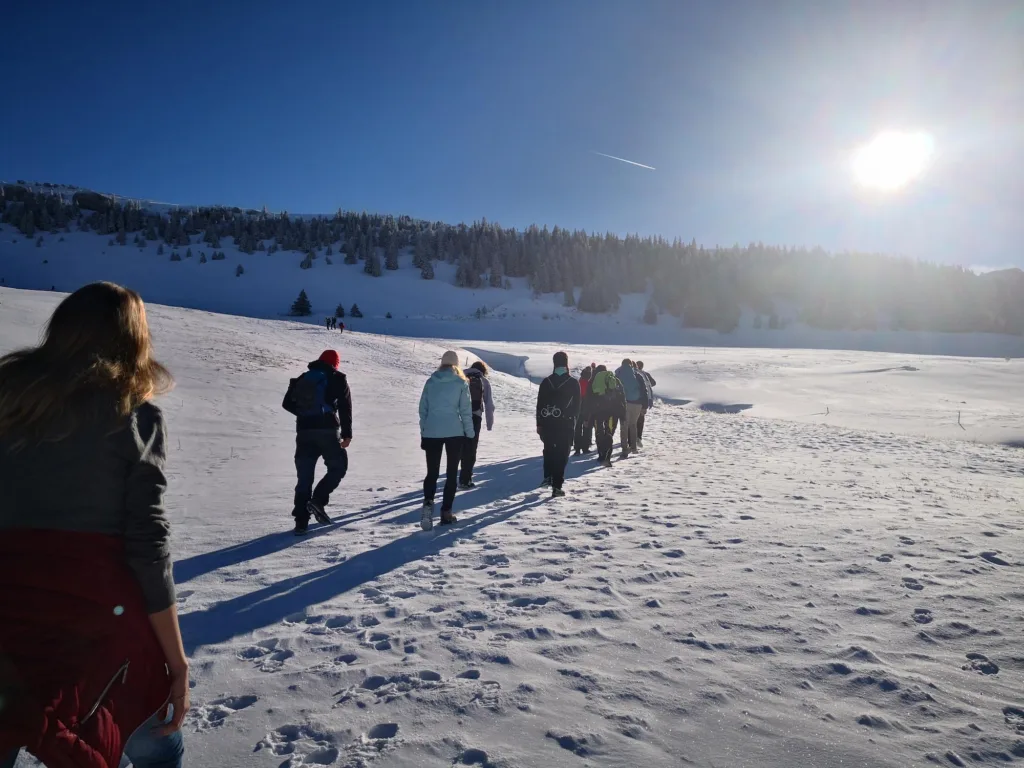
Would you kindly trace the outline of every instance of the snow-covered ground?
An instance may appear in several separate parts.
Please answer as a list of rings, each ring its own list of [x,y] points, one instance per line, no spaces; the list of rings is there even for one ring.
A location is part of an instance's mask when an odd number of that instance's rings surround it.
[[[496,426],[482,437],[478,488],[457,496],[458,526],[422,534],[416,525],[422,472],[415,410],[421,387],[447,343],[325,331],[291,322],[249,319],[150,305],[156,349],[178,378],[177,390],[160,400],[170,426],[170,497],[181,620],[193,663],[194,708],[186,727],[190,766],[641,766],[816,767],[1004,764],[1024,760],[1024,520],[1024,453],[969,434],[1005,424],[1011,437],[1024,410],[1019,363],[848,353],[708,350],[706,361],[692,349],[568,348],[574,362],[617,364],[626,355],[644,358],[668,399],[650,415],[645,452],[604,471],[584,457],[571,461],[568,497],[554,502],[538,491],[540,448],[531,422],[536,388],[526,376],[543,374],[550,345],[459,343],[495,363]],[[353,388],[356,420],[350,472],[331,506],[339,524],[298,540],[291,534],[292,424],[279,405],[287,381],[328,345],[339,348]],[[35,341],[59,295],[0,289],[0,352]],[[958,409],[968,431],[943,425]]]
[[[400,269],[374,278],[363,273],[363,264],[345,265],[337,252],[329,258],[323,248],[309,270],[298,268],[305,255],[289,252],[243,254],[225,237],[221,247],[226,259],[200,263],[200,253],[213,254],[209,246],[196,242],[189,249],[163,246],[163,255],[158,254],[158,244],[116,246],[93,232],[43,233],[28,239],[10,225],[0,225],[0,284],[21,289],[69,291],[94,280],[111,280],[137,289],[146,300],[169,305],[260,318],[278,318],[286,314],[301,289],[306,291],[313,305],[312,323],[319,324],[342,303],[348,311],[355,302],[366,316],[362,319],[345,318],[346,325],[357,330],[404,337],[485,339],[493,341],[558,341],[566,343],[771,348],[845,349],[922,354],[1024,358],[1024,337],[1009,335],[817,330],[797,322],[798,309],[780,302],[777,310],[788,326],[780,331],[754,327],[755,313],[745,310],[737,330],[726,335],[714,330],[682,328],[678,319],[664,314],[655,326],[641,322],[648,299],[644,294],[624,295],[618,313],[595,315],[564,307],[562,293],[534,297],[525,279],[513,279],[509,290],[488,288],[472,290],[454,286],[455,266],[439,262],[434,281],[423,281],[406,251],[400,259]],[[485,309],[488,313],[478,320],[476,311]],[[172,251],[182,258],[171,262]],[[239,265],[245,272],[236,277]]]

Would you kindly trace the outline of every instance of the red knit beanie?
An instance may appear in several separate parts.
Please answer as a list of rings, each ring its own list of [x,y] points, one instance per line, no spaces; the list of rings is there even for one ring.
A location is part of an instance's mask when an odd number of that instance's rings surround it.
[[[337,369],[339,368],[341,360],[339,353],[334,350],[325,350],[319,358],[319,361],[329,364],[332,368]]]

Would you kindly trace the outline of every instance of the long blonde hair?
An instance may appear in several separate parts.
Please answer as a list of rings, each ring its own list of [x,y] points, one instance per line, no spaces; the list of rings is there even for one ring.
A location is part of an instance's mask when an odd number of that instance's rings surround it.
[[[460,378],[464,381],[468,381],[467,377],[460,366],[456,365],[440,365],[437,371],[452,370]]]
[[[113,426],[150,398],[169,390],[174,385],[170,372],[152,357],[152,345],[143,301],[136,292],[110,282],[96,282],[80,288],[60,303],[48,321],[43,341],[39,346],[14,352],[0,358],[0,437],[16,448],[30,442],[63,439],[72,433],[86,414],[97,406],[96,395],[108,395],[113,406],[94,412]]]

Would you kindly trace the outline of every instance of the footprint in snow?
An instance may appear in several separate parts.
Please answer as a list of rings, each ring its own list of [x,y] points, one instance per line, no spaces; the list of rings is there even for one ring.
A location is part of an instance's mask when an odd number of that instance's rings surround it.
[[[913,614],[913,619],[916,623],[923,624],[927,624],[933,622],[933,617],[931,611],[925,608],[915,608]]]
[[[911,577],[904,577],[902,580],[904,587],[911,590],[918,591],[923,590],[924,586],[916,579]]]
[[[191,711],[188,717],[193,724],[196,732],[200,732],[221,726],[229,716],[236,712],[250,707],[259,700],[255,695],[244,695],[242,696],[230,696],[212,701]]]
[[[985,675],[994,675],[999,673],[1000,669],[998,665],[991,661],[984,654],[974,652],[965,654],[969,662],[961,668],[967,670],[973,670]]]

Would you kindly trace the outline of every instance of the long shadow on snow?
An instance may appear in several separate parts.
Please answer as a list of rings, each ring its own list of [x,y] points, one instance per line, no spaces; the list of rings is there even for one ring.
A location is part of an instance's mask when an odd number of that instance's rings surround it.
[[[179,585],[210,572],[279,552],[305,540],[336,532],[340,526],[381,517],[402,510],[400,514],[383,521],[387,524],[412,524],[418,521],[422,489],[416,489],[402,494],[383,503],[357,512],[334,514],[334,526],[313,528],[306,538],[295,537],[291,531],[271,533],[258,538],[174,562],[174,581]],[[458,492],[455,513],[460,514],[500,501],[513,495],[535,488],[541,475],[541,458],[527,457],[480,466],[474,474],[482,484],[472,490]],[[591,455],[588,462],[570,461],[567,471],[567,479],[577,478],[597,468]],[[343,488],[335,497],[336,503],[343,503]],[[501,482],[506,476],[510,481]]]
[[[516,494],[536,489],[542,479],[542,457],[525,457],[481,466],[473,473],[478,485],[474,489],[458,491],[453,512],[457,515],[504,500]],[[600,468],[593,453],[585,457],[570,458],[566,473],[567,481],[579,478]],[[406,511],[380,522],[386,524],[399,525],[417,523],[420,515],[420,504]],[[443,476],[439,482],[439,495],[444,482]],[[375,517],[380,515],[376,509],[368,517]],[[383,512],[395,511],[395,506]],[[416,498],[421,498],[421,492]]]
[[[490,510],[453,527],[440,529],[434,533],[416,533],[393,541],[381,547],[363,552],[341,563],[310,573],[282,580],[265,588],[218,603],[205,610],[191,612],[181,616],[180,622],[186,653],[193,654],[198,647],[216,644],[273,624],[309,606],[325,602],[411,562],[439,553],[461,539],[472,537],[488,526],[505,521],[517,514],[543,502],[541,494],[532,494],[521,502]]]
[[[175,583],[179,585],[205,574],[216,570],[245,562],[281,551],[299,542],[320,536],[331,531],[333,527],[316,527],[305,537],[296,537],[292,531],[271,533],[258,538],[177,561],[173,564],[173,575]]]

